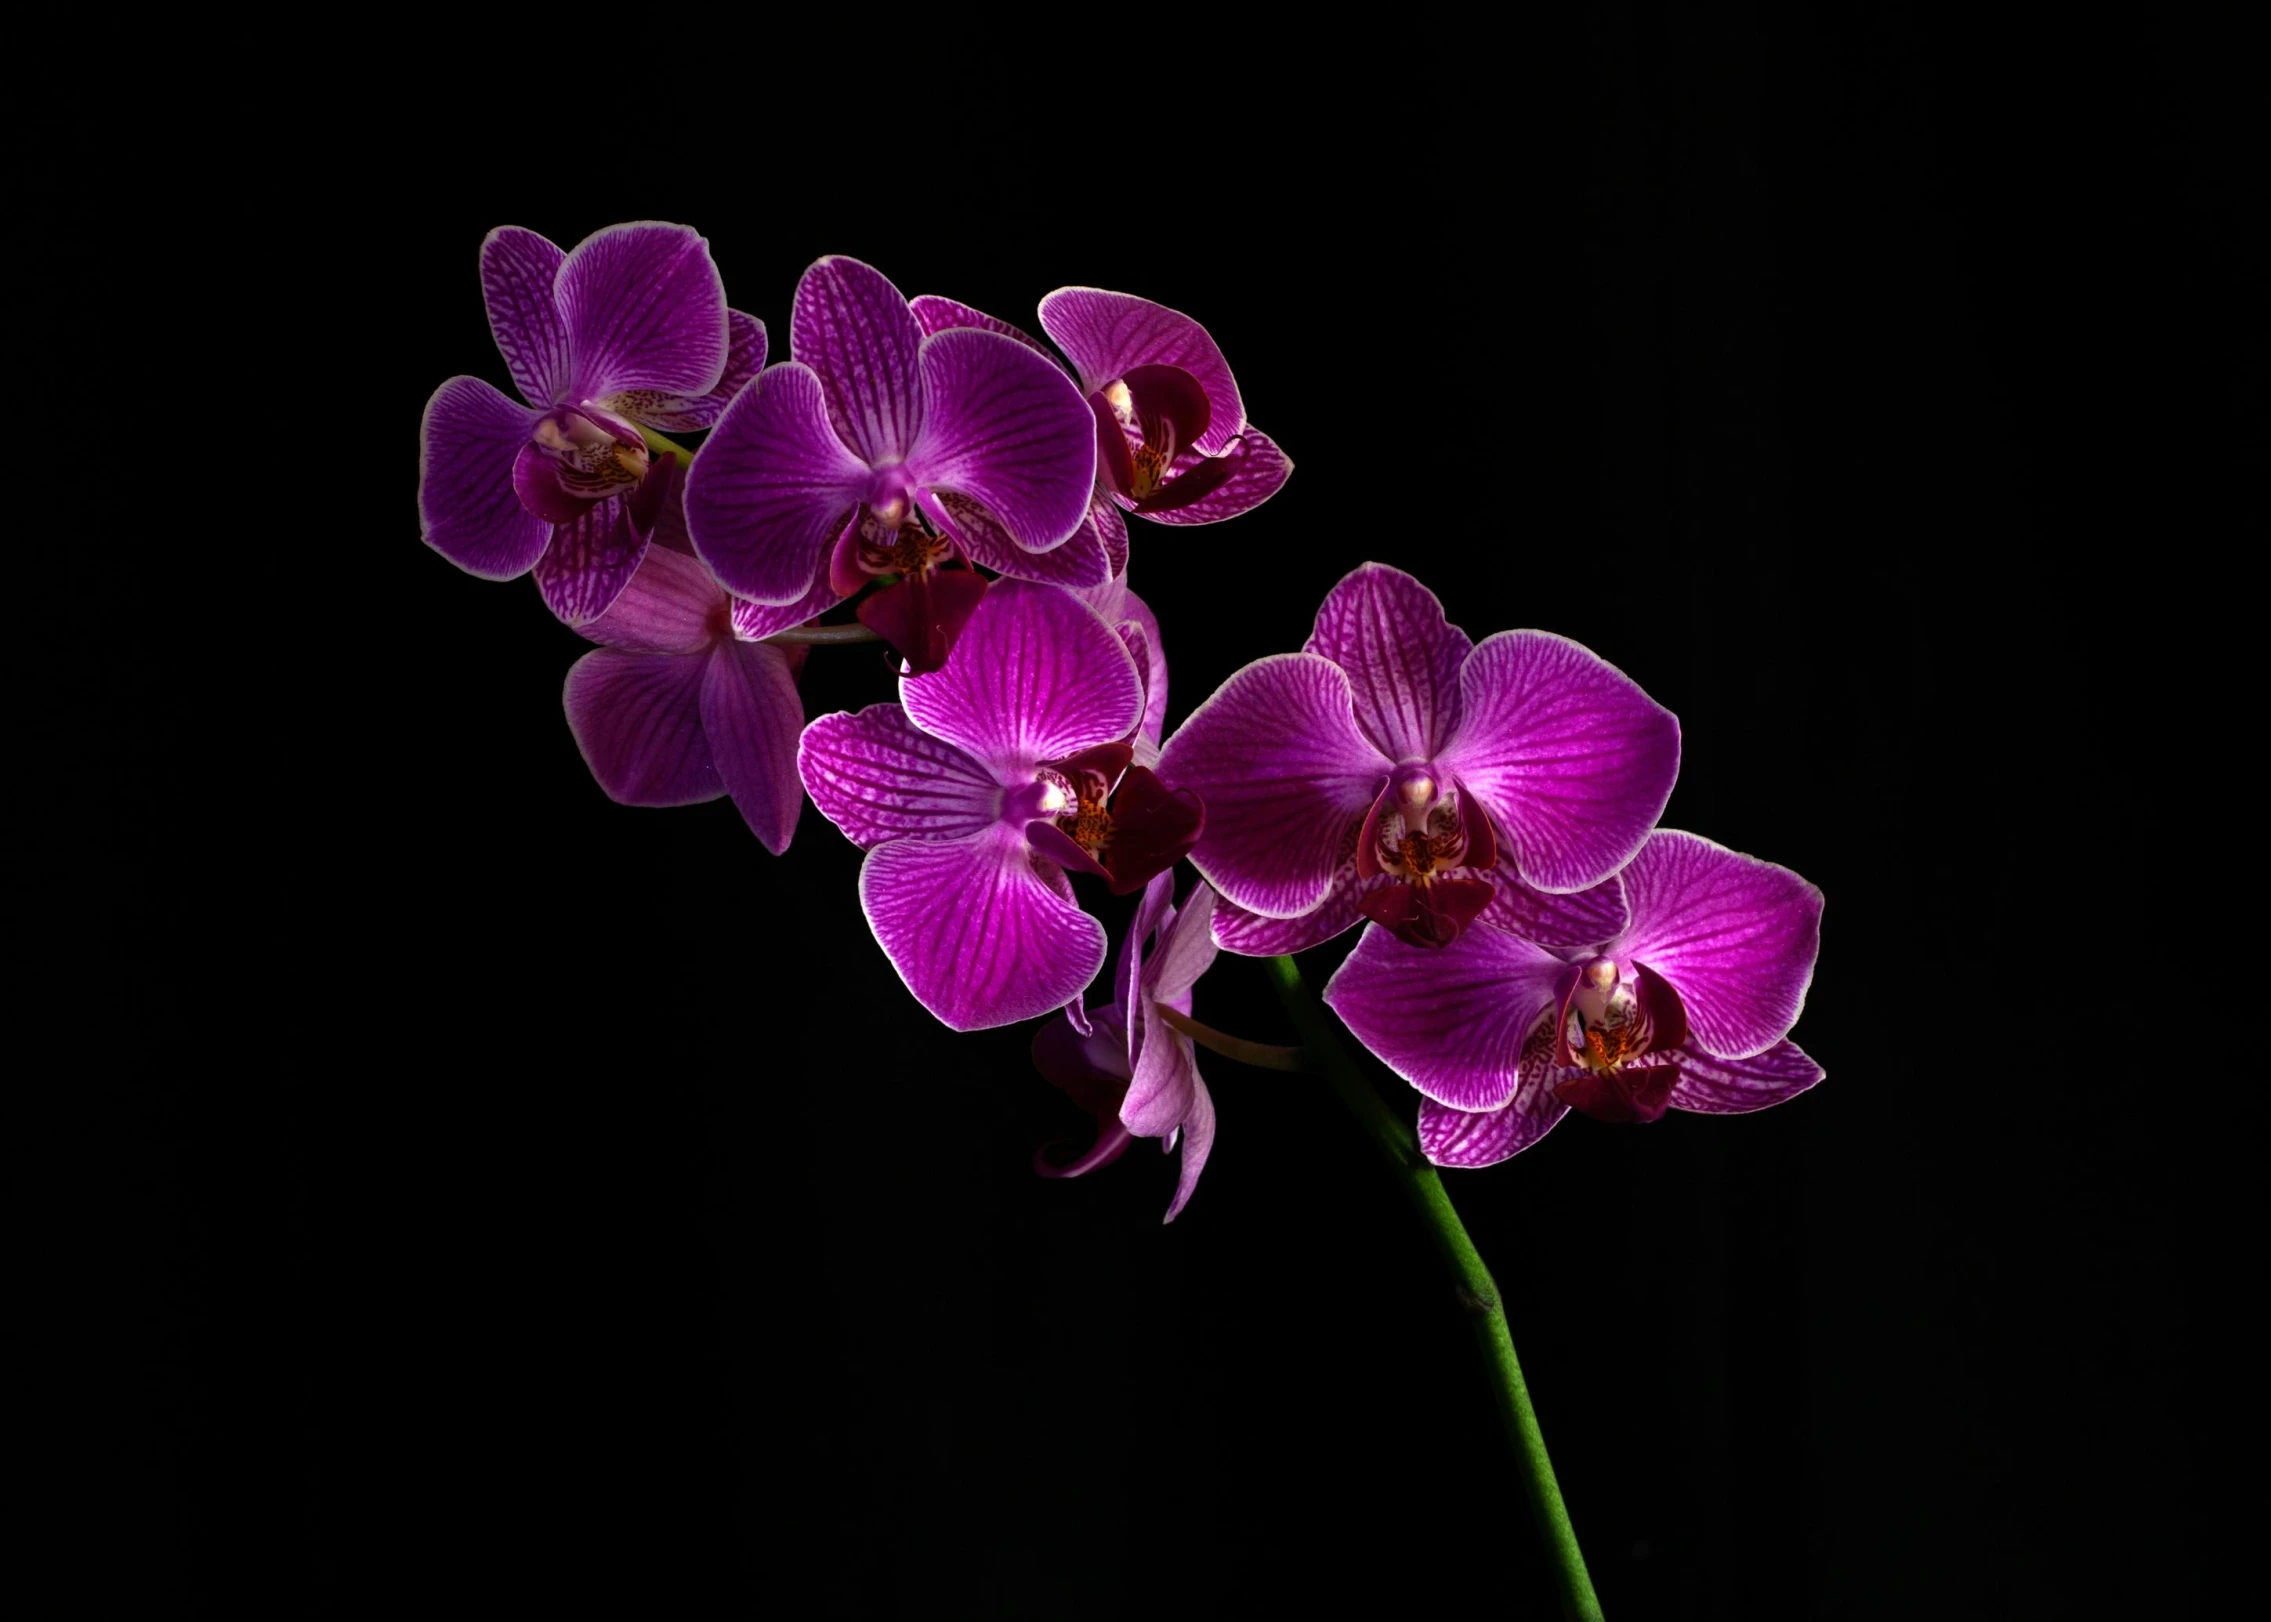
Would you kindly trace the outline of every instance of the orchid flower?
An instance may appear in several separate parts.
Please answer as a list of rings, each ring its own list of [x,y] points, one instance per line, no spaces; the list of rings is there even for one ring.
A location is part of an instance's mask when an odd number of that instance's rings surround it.
[[[1210,926],[1216,895],[1202,879],[1180,910],[1171,905],[1173,874],[1163,871],[1150,880],[1123,943],[1113,1002],[1090,1012],[1088,1031],[1068,1016],[1042,1026],[1032,1042],[1035,1066],[1098,1121],[1098,1135],[1090,1149],[1069,1163],[1038,1157],[1035,1167],[1047,1176],[1074,1177],[1115,1161],[1134,1137],[1159,1138],[1170,1151],[1180,1142],[1182,1153],[1177,1188],[1164,1220],[1171,1223],[1186,1205],[1209,1156],[1214,1133],[1214,1110],[1190,1037],[1157,1016],[1159,1007],[1190,1014],[1193,987],[1217,954]]]
[[[764,604],[798,603],[824,578],[847,597],[877,577],[896,574],[898,583],[859,604],[859,618],[900,652],[916,675],[938,669],[986,588],[958,559],[1010,575],[1047,571],[1038,562],[1081,528],[1094,474],[1093,426],[1077,392],[1057,367],[1000,334],[964,328],[926,336],[901,293],[875,268],[840,255],[816,261],[799,281],[791,322],[791,360],[771,367],[724,412],[689,476],[686,506],[697,551],[731,591]],[[1102,584],[1103,572],[1093,571],[1067,585]]]
[[[1438,951],[1414,949],[1381,930],[1369,930],[1326,988],[1324,998],[1361,1042],[1424,1095],[1419,1121],[1421,1145],[1436,1164],[1474,1168],[1506,1159],[1541,1138],[1570,1109],[1617,1123],[1654,1121],[1669,1107],[1707,1113],[1743,1113],[1784,1101],[1823,1079],[1821,1067],[1786,1037],[1802,1009],[1818,949],[1823,895],[1795,873],[1688,833],[1658,829],[1620,875],[1630,918],[1614,938],[1574,963],[1497,929],[1479,928]]]
[[[1448,622],[1436,597],[1407,573],[1373,562],[1353,571],[1327,594],[1304,652],[1268,657],[1235,672],[1166,742],[1160,772],[1204,798],[1209,821],[1191,859],[1222,895],[1216,937],[1229,950],[1258,955],[1299,951],[1370,917],[1414,945],[1447,945],[1479,919],[1550,945],[1576,945],[1605,938],[1623,925],[1623,902],[1611,879],[1645,840],[1667,801],[1679,764],[1678,722],[1630,679],[1579,645],[1544,631],[1504,631],[1477,644]]]
[[[799,773],[817,807],[868,853],[859,879],[863,909],[880,946],[917,1000],[950,1028],[971,1031],[1063,1009],[1091,982],[1105,959],[1104,931],[1077,906],[1065,868],[1099,872],[1130,891],[1173,862],[1187,846],[1173,835],[1192,797],[1169,795],[1124,808],[1112,792],[1135,774],[1128,765],[1145,710],[1145,674],[1125,639],[1076,596],[1052,587],[1004,579],[987,593],[963,629],[954,657],[942,671],[902,679],[900,701],[821,717],[806,728],[799,749]]]
[[[706,429],[765,361],[763,324],[729,308],[705,241],[689,227],[649,222],[610,226],[565,252],[530,230],[501,226],[481,246],[481,277],[491,328],[524,406],[472,376],[450,378],[429,400],[421,427],[420,511],[424,541],[461,568],[487,579],[511,579],[533,570],[545,602],[562,621],[579,627],[605,611],[645,557],[667,486],[659,471],[675,455],[651,456],[638,425],[665,431]]]
[[[563,699],[572,733],[596,780],[611,798],[630,805],[676,806],[730,795],[753,833],[776,856],[789,847],[803,798],[795,757],[804,715],[796,684],[806,650],[768,645],[759,640],[821,611],[835,601],[831,592],[782,609],[731,599],[687,549],[673,499],[640,568],[606,612],[581,628],[581,634],[603,646],[579,659],[566,680]]]
[[[1044,327],[1073,360],[1073,372],[1097,423],[1097,475],[1088,514],[1050,578],[1075,586],[1074,569],[1095,567],[1096,557],[1114,575],[1126,569],[1129,539],[1122,509],[1176,525],[1219,522],[1257,506],[1284,485],[1293,467],[1269,437],[1244,424],[1243,407],[1227,365],[1205,328],[1177,311],[1128,295],[1071,287],[1051,294],[1040,307]],[[925,333],[968,327],[1000,333],[1049,358],[1047,346],[1014,325],[951,299],[924,294],[911,302]]]

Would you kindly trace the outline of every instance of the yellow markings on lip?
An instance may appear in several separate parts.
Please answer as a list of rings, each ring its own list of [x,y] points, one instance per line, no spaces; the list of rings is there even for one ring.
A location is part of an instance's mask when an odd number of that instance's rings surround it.
[[[1134,450],[1134,471],[1130,493],[1133,498],[1140,501],[1156,491],[1163,485],[1169,458],[1165,452],[1147,443]]]
[[[1075,812],[1059,818],[1059,827],[1092,856],[1098,854],[1110,841],[1113,830],[1111,816],[1101,801],[1082,797]]]

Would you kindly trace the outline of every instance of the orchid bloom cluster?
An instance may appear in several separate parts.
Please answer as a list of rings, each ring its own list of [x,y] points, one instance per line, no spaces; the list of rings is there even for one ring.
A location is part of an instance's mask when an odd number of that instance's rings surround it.
[[[597,646],[567,673],[566,720],[600,788],[622,804],[668,807],[728,796],[768,851],[786,852],[806,797],[864,852],[857,897],[882,953],[921,1006],[956,1031],[1040,1018],[1035,1064],[1098,1120],[1093,1148],[1039,1162],[1053,1176],[1107,1165],[1137,1136],[1182,1149],[1170,1221],[1191,1197],[1214,1138],[1215,1114],[1190,1031],[1193,987],[1217,955],[1291,953],[1363,928],[1324,997],[1361,1042],[1419,1091],[1421,1145],[1439,1165],[1483,1166],[1525,1149],[1571,1109],[1612,1122],[1755,1109],[1804,1091],[1822,1072],[1791,1041],[1817,947],[1821,894],[1789,871],[1659,825],[1678,769],[1678,723],[1624,674],[1577,644],[1538,630],[1468,638],[1417,579],[1378,562],[1357,569],[1328,593],[1306,646],[1247,664],[1166,736],[1167,662],[1159,619],[1127,586],[1139,520],[1171,529],[1233,520],[1283,489],[1293,464],[1253,425],[1223,352],[1193,318],[1129,293],[1062,287],[1039,302],[1040,337],[948,297],[905,297],[878,269],[842,256],[818,260],[794,289],[786,359],[770,363],[765,324],[730,307],[706,242],[689,226],[615,225],[565,252],[531,231],[501,227],[482,244],[480,274],[491,326],[519,401],[470,376],[443,383],[422,423],[419,505],[425,542],[469,574],[534,578],[547,609]],[[896,698],[806,721],[797,681],[815,646],[881,639],[900,659]],[[1110,954],[1081,886],[1140,897],[1103,1002],[1089,1000]],[[1177,906],[1174,872],[1188,858],[1202,878]],[[697,450],[665,436],[707,431]]]

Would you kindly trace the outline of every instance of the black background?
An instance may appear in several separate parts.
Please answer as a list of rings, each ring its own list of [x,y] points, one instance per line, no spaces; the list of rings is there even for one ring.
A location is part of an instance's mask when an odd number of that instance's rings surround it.
[[[274,987],[237,985],[230,1010],[283,1029],[287,1088],[260,1108],[156,1081],[121,1116],[129,1326],[115,1346],[131,1563],[179,1613],[753,1615],[1550,1612],[1550,1588],[1459,1311],[1370,1150],[1315,1085],[1208,1060],[1221,1136],[1190,1209],[1163,1229],[1174,1164],[1146,1148],[1074,1184],[1033,1177],[1032,1151],[1082,1123],[1027,1062],[1028,1028],[953,1036],[908,1000],[859,918],[856,851],[808,806],[788,856],[769,858],[726,802],[662,813],[613,806],[589,780],[560,715],[559,683],[583,647],[528,586],[464,577],[417,542],[410,427],[435,384],[461,370],[504,384],[474,275],[482,233],[510,221],[566,244],[623,217],[692,222],[780,360],[800,270],[831,251],[1024,324],[1066,282],[1138,291],[1205,321],[1297,472],[1269,506],[1214,530],[1133,529],[1132,583],[1163,621],[1174,723],[1243,662],[1300,646],[1323,592],[1367,558],[1418,573],[1471,634],[1537,624],[1591,645],[1680,715],[1684,766],[1666,821],[1797,868],[1828,894],[1821,963],[1798,1035],[1829,1079],[1776,1111],[1616,1130],[1576,1117],[1516,1162],[1449,1182],[1498,1278],[1567,1499],[1612,1617],[2183,1615],[2205,1600],[2204,1562],[2245,1532],[2184,1403],[2239,1353],[2200,1351],[2226,1292],[2198,1241],[2260,1219],[2258,1195],[2203,1171],[2182,1216],[2162,1204],[2131,969],[2182,941],[2150,893],[2199,869],[2122,870],[2122,789],[2175,763],[2111,733],[2120,660],[2233,529],[2186,505],[2237,454],[2261,350],[2235,317],[2249,284],[2208,49],[2147,44],[2111,70],[1879,14],[1864,22],[1619,22],[1235,89],[1189,57],[1169,87],[1070,85],[1044,115],[910,86],[710,107],[698,138],[569,123],[479,162],[426,150],[363,171],[369,325],[346,445],[372,495],[324,530],[342,579],[307,609],[305,792],[245,809],[291,903]],[[1225,956],[1199,990],[1200,1018],[1266,1040],[1286,1033],[1257,967]],[[880,652],[820,650],[802,684],[811,715],[892,696]],[[1353,935],[1304,960],[1319,984]]]

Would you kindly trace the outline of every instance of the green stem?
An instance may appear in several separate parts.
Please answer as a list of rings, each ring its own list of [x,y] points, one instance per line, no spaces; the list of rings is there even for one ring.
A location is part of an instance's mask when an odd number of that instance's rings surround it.
[[[776,632],[758,640],[775,645],[827,645],[860,643],[880,640],[878,634],[860,622],[836,625],[809,625]]]
[[[1271,978],[1302,1040],[1337,1095],[1373,1141],[1424,1224],[1452,1276],[1459,1303],[1470,1316],[1479,1348],[1491,1371],[1494,1394],[1543,1537],[1553,1558],[1565,1611],[1576,1622],[1597,1622],[1602,1612],[1557,1483],[1520,1367],[1498,1289],[1466,1232],[1433,1165],[1426,1160],[1411,1129],[1390,1111],[1339,1039],[1328,1016],[1290,955],[1270,958]]]
[[[1315,1066],[1307,1049],[1254,1042],[1222,1032],[1162,1004],[1153,1004],[1153,1013],[1167,1025],[1187,1036],[1198,1045],[1252,1067],[1295,1072],[1313,1070]]]
[[[637,425],[651,456],[659,456],[666,452],[675,453],[681,473],[690,465],[696,454],[695,450],[679,444],[656,431],[643,425]]]

